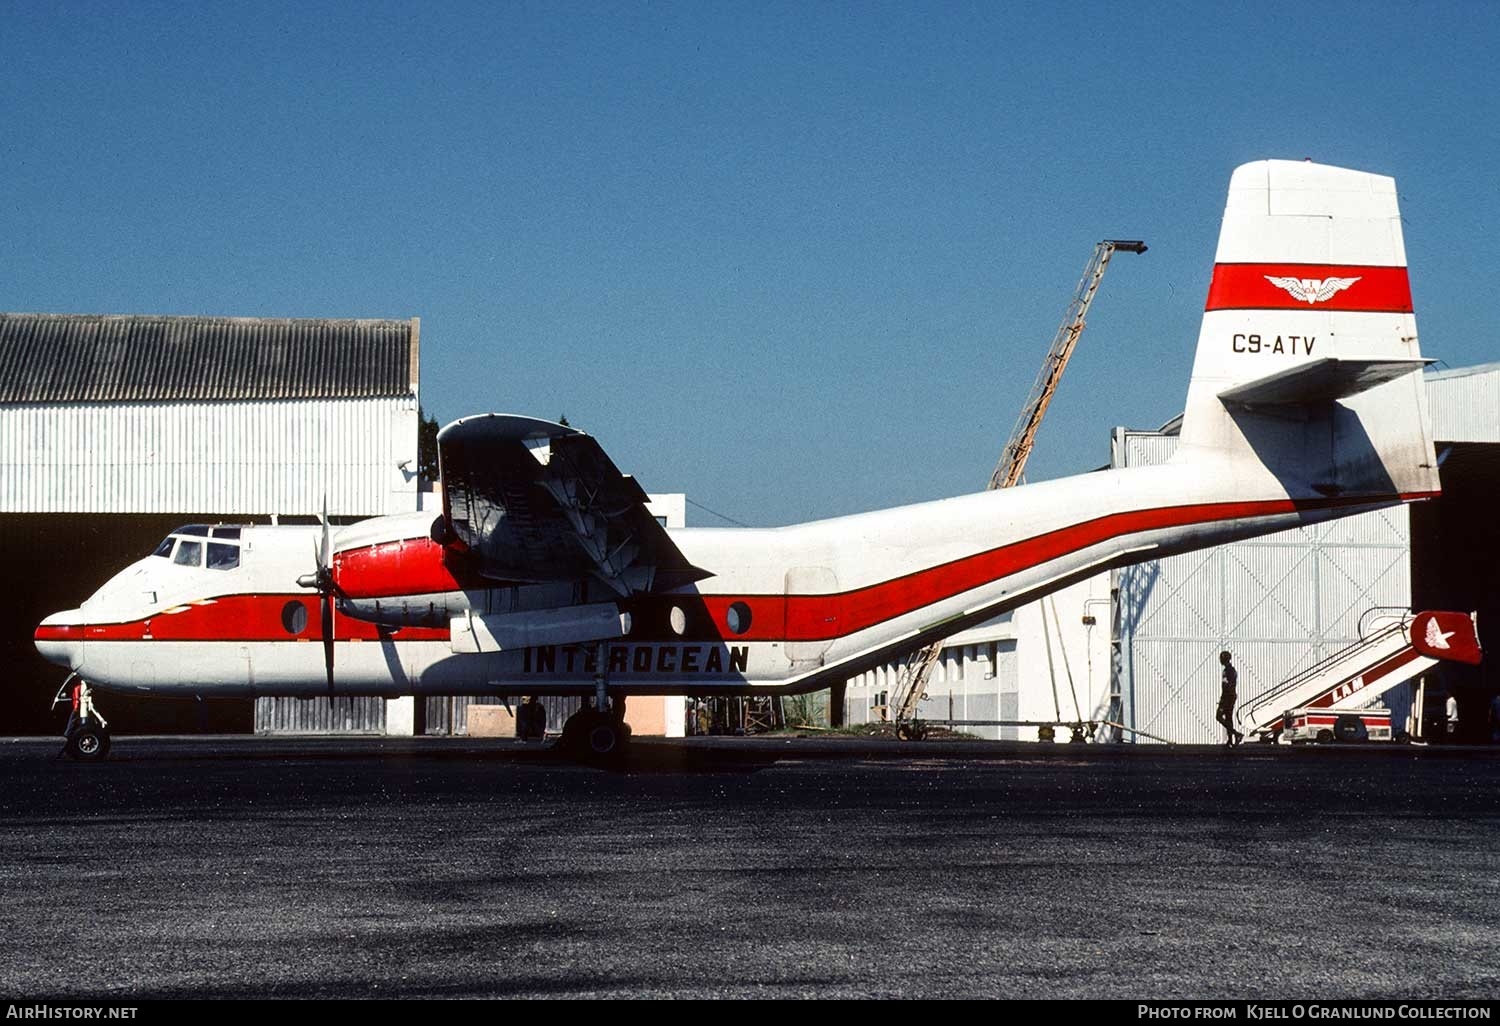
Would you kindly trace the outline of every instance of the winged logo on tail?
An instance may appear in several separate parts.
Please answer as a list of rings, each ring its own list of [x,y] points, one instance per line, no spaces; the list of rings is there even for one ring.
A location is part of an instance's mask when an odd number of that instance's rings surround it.
[[[1285,291],[1295,299],[1304,300],[1310,305],[1325,301],[1361,280],[1361,276],[1349,277],[1330,277],[1322,279],[1314,279],[1263,275],[1267,281]]]

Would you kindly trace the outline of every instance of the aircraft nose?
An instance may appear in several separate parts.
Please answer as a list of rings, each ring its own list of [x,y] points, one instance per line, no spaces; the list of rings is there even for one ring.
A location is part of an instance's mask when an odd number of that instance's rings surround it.
[[[81,610],[74,609],[52,614],[45,618],[35,631],[34,642],[40,654],[50,662],[75,670],[82,666],[85,622]]]

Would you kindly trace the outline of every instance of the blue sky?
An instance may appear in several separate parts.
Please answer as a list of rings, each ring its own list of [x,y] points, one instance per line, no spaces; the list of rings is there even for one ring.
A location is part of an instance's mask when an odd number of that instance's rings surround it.
[[[487,410],[570,417],[651,490],[673,490],[753,525],[779,524],[979,490],[997,457],[1095,240],[1144,237],[1150,253],[1117,258],[1036,448],[1031,479],[1061,476],[1105,463],[1111,425],[1154,427],[1180,411],[1230,171],[1248,159],[1307,157],[1397,177],[1423,350],[1453,366],[1500,360],[1500,318],[1492,298],[1500,158],[1500,3],[1148,4],[508,4],[0,3],[0,308],[8,311],[422,318],[422,403],[440,421]]]

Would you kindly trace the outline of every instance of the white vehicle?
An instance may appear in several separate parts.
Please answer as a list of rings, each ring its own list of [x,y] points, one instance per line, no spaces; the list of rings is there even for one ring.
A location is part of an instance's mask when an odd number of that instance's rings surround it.
[[[1232,177],[1176,455],[1167,465],[1109,471],[782,528],[665,530],[647,512],[641,486],[618,471],[592,437],[560,425],[518,416],[477,416],[451,423],[440,434],[444,512],[379,517],[340,529],[185,526],[75,609],[48,616],[34,636],[40,652],[100,689],[172,695],[588,694],[595,698],[569,729],[595,755],[613,753],[625,739],[617,699],[633,694],[721,695],[816,691],[1104,569],[1433,496],[1439,491],[1394,181],[1388,177],[1302,162],[1266,161],[1241,166]]]
[[[1290,710],[1285,714],[1279,740],[1290,744],[1371,741],[1392,741],[1391,712],[1383,706],[1371,706],[1361,710],[1343,711],[1313,707]]]

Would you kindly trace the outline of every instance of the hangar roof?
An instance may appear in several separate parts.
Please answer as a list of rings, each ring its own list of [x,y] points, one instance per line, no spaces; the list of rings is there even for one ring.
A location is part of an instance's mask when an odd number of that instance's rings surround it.
[[[350,320],[0,313],[0,404],[338,398],[409,396],[416,393],[419,320]]]
[[[1439,443],[1500,443],[1500,418],[1495,414],[1500,408],[1500,364],[1488,363],[1469,367],[1452,368],[1428,373],[1426,377],[1429,407],[1433,428],[1433,437]]]

